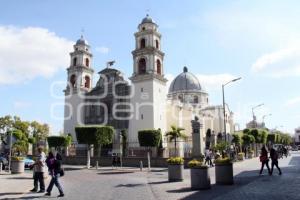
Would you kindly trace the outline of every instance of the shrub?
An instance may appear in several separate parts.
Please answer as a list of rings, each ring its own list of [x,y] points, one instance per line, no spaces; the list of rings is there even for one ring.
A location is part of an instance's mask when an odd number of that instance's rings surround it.
[[[98,145],[102,145],[111,144],[112,142],[114,130],[114,128],[110,126],[103,126],[96,125],[92,126],[79,126],[75,128],[77,139],[80,144],[85,144],[92,145],[90,144]]]
[[[168,159],[167,162],[169,165],[180,165],[184,164],[184,159],[181,157],[172,157]]]
[[[244,156],[246,155],[242,152],[238,153],[238,156]]]
[[[223,158],[219,157],[221,158],[216,159],[215,162],[217,164],[228,164],[232,163],[231,159],[227,157]]]
[[[188,163],[188,167],[193,168],[208,168],[208,166],[203,164],[203,162],[201,161],[199,161],[195,159],[194,159],[189,162]]]
[[[138,138],[140,146],[147,147],[158,147],[160,143],[161,139],[161,134],[160,130],[140,130],[138,133]]]
[[[49,136],[51,137],[47,137],[48,144],[50,148],[52,147],[56,148],[64,146],[66,138],[63,136]]]
[[[13,161],[22,161],[26,158],[19,156],[12,156],[11,159]]]

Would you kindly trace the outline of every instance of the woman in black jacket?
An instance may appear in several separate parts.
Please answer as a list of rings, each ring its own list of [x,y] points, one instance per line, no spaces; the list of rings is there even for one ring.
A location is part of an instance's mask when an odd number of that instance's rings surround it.
[[[53,157],[52,159],[51,157],[48,159],[46,161],[49,171],[49,172],[51,176],[52,177],[49,185],[47,189],[47,193],[44,195],[49,196],[51,196],[51,192],[54,185],[58,188],[60,195],[57,197],[63,197],[64,195],[64,193],[61,185],[59,181],[59,177],[62,169],[61,166],[62,162],[62,158],[60,154],[58,153],[57,153],[55,158]]]

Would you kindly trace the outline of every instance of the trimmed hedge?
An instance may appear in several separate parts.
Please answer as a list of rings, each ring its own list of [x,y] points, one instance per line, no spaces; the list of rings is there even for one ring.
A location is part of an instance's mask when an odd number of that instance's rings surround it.
[[[160,143],[162,137],[160,129],[156,130],[142,130],[138,132],[138,138],[140,146],[147,147],[157,147],[161,144]]]
[[[92,126],[81,126],[75,127],[75,130],[78,142],[81,144],[85,144],[92,145],[92,144],[97,145],[104,145],[111,144],[113,139],[114,129],[113,127],[109,126],[104,126],[94,125]]]
[[[48,138],[47,136],[48,145],[51,149],[51,147],[58,148],[56,147],[61,147],[65,146],[66,142],[66,137],[62,136],[49,136]]]

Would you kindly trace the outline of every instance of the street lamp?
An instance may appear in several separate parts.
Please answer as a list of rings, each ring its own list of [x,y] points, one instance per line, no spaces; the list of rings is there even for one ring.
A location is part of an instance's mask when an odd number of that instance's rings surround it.
[[[273,115],[271,113],[270,114],[264,115],[263,115],[262,120],[263,124],[264,122],[265,117]]]
[[[237,81],[241,79],[241,77],[234,79],[230,81],[225,84],[222,85],[223,102],[223,111],[224,117],[223,115],[224,119],[224,124],[222,125],[224,125],[225,141],[225,143],[227,139],[226,122],[226,117],[225,104],[225,100],[224,87],[230,83],[233,82]]]
[[[253,107],[252,106],[252,110],[253,120],[255,120],[254,109],[255,109],[264,105],[264,103],[257,105]]]

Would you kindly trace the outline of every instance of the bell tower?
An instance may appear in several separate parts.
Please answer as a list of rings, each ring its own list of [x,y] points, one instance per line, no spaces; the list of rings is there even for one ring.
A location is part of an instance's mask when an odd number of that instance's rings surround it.
[[[94,71],[92,67],[92,58],[93,56],[90,50],[90,47],[87,42],[81,34],[80,40],[79,38],[76,43],[73,47],[73,52],[70,53],[70,65],[67,69],[67,86],[64,91],[65,95],[64,123],[64,133],[66,134],[70,133],[75,141],[76,141],[75,127],[83,122],[83,113],[84,111],[83,106],[85,98],[85,94],[92,89],[92,80]]]
[[[138,144],[138,131],[146,129],[156,129],[160,128],[163,134],[166,128],[165,111],[166,95],[166,84],[167,80],[164,76],[164,66],[163,64],[164,54],[161,49],[161,35],[158,31],[158,26],[148,14],[138,26],[138,31],[134,34],[135,38],[135,50],[132,51],[133,59],[133,73],[130,79],[132,82],[132,93],[133,91],[131,102],[135,110],[133,119],[130,120],[129,127],[129,144]]]

